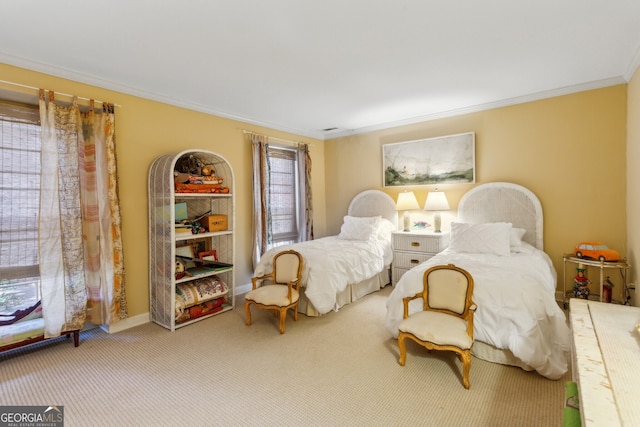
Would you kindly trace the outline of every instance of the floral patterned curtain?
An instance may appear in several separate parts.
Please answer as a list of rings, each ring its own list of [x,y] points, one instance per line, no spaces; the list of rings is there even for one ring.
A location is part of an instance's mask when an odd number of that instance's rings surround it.
[[[127,307],[124,289],[124,271],[116,172],[113,105],[105,104],[103,114],[94,114],[92,101],[89,113],[81,114],[76,98],[70,107],[56,105],[53,92],[49,92],[48,104],[45,98],[45,91],[41,89],[39,103],[41,119],[41,186],[39,221],[39,258],[43,315],[45,322],[45,337],[57,336],[63,331],[81,328],[86,320],[99,324],[110,324],[127,317]]]

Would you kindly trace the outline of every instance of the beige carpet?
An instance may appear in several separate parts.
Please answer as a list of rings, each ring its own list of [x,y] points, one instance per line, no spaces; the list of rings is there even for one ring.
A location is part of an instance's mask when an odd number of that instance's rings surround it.
[[[534,373],[490,363],[474,358],[470,374],[471,388],[467,391],[461,384],[461,364],[453,354],[426,351],[409,341],[406,367],[397,364],[397,344],[383,328],[386,298],[392,288],[388,287],[340,310],[319,318],[300,317],[297,323],[288,317],[284,336],[278,333],[276,317],[262,310],[253,310],[254,325],[245,327],[241,297],[235,310],[194,324],[172,333],[152,323],[112,335],[96,330],[83,332],[78,349],[64,338],[49,343],[0,355],[0,405],[64,405],[65,426],[341,426],[390,426],[394,425],[459,426],[561,426],[564,386],[569,374],[559,381],[550,381]]]

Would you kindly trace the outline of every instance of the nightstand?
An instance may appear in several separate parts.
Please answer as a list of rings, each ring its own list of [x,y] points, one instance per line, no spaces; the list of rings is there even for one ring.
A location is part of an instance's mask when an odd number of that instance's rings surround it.
[[[448,247],[449,243],[450,233],[446,232],[437,233],[429,231],[412,231],[408,232],[393,232],[393,243],[392,283],[394,286],[405,272],[415,266],[427,260]]]

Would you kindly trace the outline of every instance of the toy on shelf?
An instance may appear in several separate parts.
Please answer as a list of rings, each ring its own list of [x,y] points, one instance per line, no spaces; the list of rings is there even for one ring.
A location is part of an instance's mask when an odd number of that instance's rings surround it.
[[[585,269],[584,265],[581,264],[580,263],[576,269],[578,273],[574,279],[574,297],[584,299],[588,299],[590,293],[589,286],[591,282],[585,275]]]
[[[574,248],[574,254],[579,258],[585,258],[597,260],[602,262],[605,261],[617,261],[621,260],[619,253],[615,250],[608,248],[608,246],[601,242],[589,241],[581,242]]]

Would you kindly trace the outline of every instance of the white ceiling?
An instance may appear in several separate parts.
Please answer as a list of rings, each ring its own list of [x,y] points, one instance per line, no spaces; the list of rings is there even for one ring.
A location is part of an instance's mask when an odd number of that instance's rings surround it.
[[[67,0],[1,0],[0,5],[0,62],[19,66],[134,95],[297,134],[325,139],[615,84],[627,82],[640,63],[640,0],[451,0],[111,0],[105,1]]]

